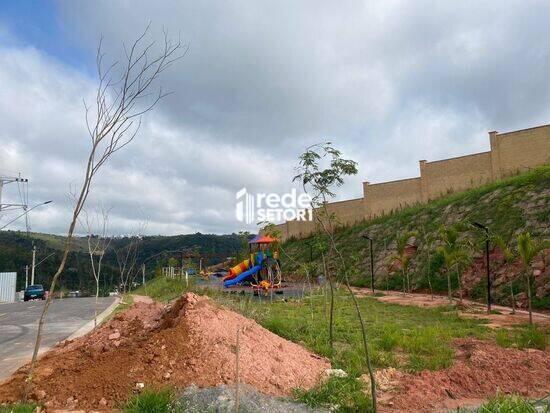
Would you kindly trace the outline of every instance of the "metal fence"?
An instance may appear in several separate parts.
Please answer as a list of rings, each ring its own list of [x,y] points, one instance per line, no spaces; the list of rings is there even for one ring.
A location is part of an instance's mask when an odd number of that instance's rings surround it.
[[[17,272],[0,272],[0,302],[16,302],[16,286]]]

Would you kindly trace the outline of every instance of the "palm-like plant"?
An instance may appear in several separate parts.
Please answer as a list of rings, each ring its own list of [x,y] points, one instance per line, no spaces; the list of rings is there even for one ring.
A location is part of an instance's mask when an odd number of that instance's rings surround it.
[[[529,317],[529,323],[532,324],[532,311],[531,288],[531,274],[532,276],[531,265],[533,260],[543,248],[543,245],[533,240],[529,232],[523,232],[517,236],[517,249],[523,265],[523,270],[526,283]]]
[[[457,250],[453,253],[452,262],[455,269],[459,288],[459,301],[462,305],[463,297],[463,291],[461,278],[461,274],[465,267],[470,264],[471,260],[471,256],[470,245],[466,244],[459,243]]]
[[[505,241],[503,237],[499,235],[493,236],[493,241],[499,248],[503,254],[504,258],[504,262],[508,265],[513,263],[516,258],[516,256],[511,248],[510,249],[509,242]],[[510,293],[512,308],[512,314],[515,314],[516,310],[515,309],[516,305],[515,304],[515,298],[513,286],[514,279],[512,278],[509,283],[510,289]]]
[[[416,233],[412,231],[406,231],[398,234],[396,241],[396,247],[397,251],[392,257],[392,261],[398,261],[400,264],[402,273],[403,281],[403,292],[404,294],[407,290],[410,294],[411,289],[410,284],[410,276],[408,271],[411,261],[412,256],[407,250],[408,242],[410,238],[416,236]]]
[[[462,269],[470,260],[470,255],[464,243],[459,240],[460,233],[456,225],[454,226],[442,226],[439,231],[439,238],[442,244],[438,249],[439,254],[441,254],[444,260],[445,271],[447,279],[448,289],[448,297],[450,302],[452,302],[451,270],[455,268],[459,286],[460,301],[462,302],[462,286],[460,274]]]
[[[421,227],[423,249],[427,256],[427,263],[428,267],[427,272],[427,279],[430,291],[431,298],[432,302],[434,298],[432,285],[431,282],[431,252],[433,248],[435,240],[434,234],[426,232],[424,226]]]

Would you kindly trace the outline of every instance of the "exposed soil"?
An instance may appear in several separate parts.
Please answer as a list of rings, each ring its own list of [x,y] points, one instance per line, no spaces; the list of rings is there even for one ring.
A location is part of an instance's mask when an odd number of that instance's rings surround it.
[[[512,309],[504,306],[495,305],[491,308],[499,313],[486,314],[485,306],[478,303],[464,299],[463,304],[459,311],[459,316],[465,318],[473,318],[490,320],[486,326],[494,328],[505,328],[528,323],[528,313],[523,310],[516,310],[516,314],[512,314]],[[449,305],[449,301],[447,297],[437,295],[432,298],[429,294],[415,293],[409,293],[405,294],[397,291],[375,291],[384,295],[376,296],[377,301],[402,305],[408,305],[426,308],[445,306]],[[550,327],[550,315],[536,312],[533,315],[533,322],[539,326]],[[372,290],[365,288],[353,288],[354,292],[359,296],[372,295]],[[454,303],[458,303],[455,298]]]
[[[510,294],[510,284],[513,280],[516,285],[514,293],[514,301],[516,306],[526,309],[528,305],[527,296],[524,292],[517,292],[518,284],[523,288],[525,282],[524,271],[520,258],[516,258],[513,262],[506,263],[503,252],[497,247],[490,251],[491,272],[492,284],[494,299],[498,302],[511,306],[512,302]],[[540,298],[544,298],[550,294],[550,249],[545,249],[539,253],[532,263],[531,270],[533,277],[532,292],[535,297]],[[474,257],[472,264],[463,272],[461,279],[465,296],[471,296],[475,287],[480,284],[484,285],[486,277],[486,262],[484,254],[479,254]]]
[[[239,353],[240,380],[269,395],[289,395],[292,389],[298,387],[309,388],[315,385],[330,364],[327,360],[262,328],[256,322],[215,304],[208,298],[189,293],[165,308],[159,304],[137,299],[133,307],[87,335],[71,342],[64,342],[41,357],[35,370],[33,398],[51,407],[109,410],[142,388],[171,385],[182,388],[194,384],[200,387],[208,387],[235,382],[236,373],[236,333],[240,328]],[[0,402],[13,402],[21,399],[28,366],[24,366],[0,386]]]
[[[453,366],[448,369],[439,371],[425,371],[415,374],[396,372],[389,374],[392,384],[385,383],[386,391],[382,390],[381,399],[382,411],[406,411],[410,412],[443,411],[461,406],[470,405],[492,396],[498,392],[519,394],[526,397],[536,398],[546,396],[550,393],[550,353],[539,350],[529,350],[505,349],[489,343],[474,339],[456,339],[455,344],[457,355]]]

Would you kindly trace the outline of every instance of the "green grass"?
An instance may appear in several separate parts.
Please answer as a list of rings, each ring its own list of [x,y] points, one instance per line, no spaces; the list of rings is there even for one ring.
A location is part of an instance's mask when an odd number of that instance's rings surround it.
[[[184,293],[193,289],[194,285],[194,281],[193,277],[189,277],[188,284],[187,286],[185,280],[176,278],[174,279],[163,277],[156,277],[154,280],[147,282],[145,286],[141,286],[137,289],[131,292],[132,294],[141,295],[145,295],[150,297],[157,301],[165,303],[179,297]]]
[[[520,349],[529,348],[536,348],[541,350],[545,350],[547,346],[547,340],[548,332],[546,332],[536,326],[525,325],[527,326],[519,326],[509,330],[505,329],[500,329],[496,331],[496,337],[495,337],[497,344],[503,347],[516,347]]]
[[[185,280],[162,277],[158,277],[148,282],[144,287],[143,285],[127,294],[123,295],[121,302],[115,309],[103,322],[107,322],[119,313],[124,311],[133,305],[133,295],[141,295],[148,296],[159,302],[166,303],[179,297],[184,293],[192,290],[194,286],[193,279],[190,278],[188,286],[186,286]]]
[[[535,310],[538,309],[546,309],[550,308],[550,296],[545,296],[541,298],[535,296],[532,300],[532,305]]]
[[[296,389],[295,398],[313,407],[330,405],[338,407],[338,411],[367,410],[370,404],[363,385],[356,379],[367,371],[363,353],[361,334],[353,302],[345,291],[337,290],[334,324],[334,351],[328,345],[328,297],[323,289],[315,290],[312,295],[303,299],[291,299],[287,301],[261,301],[248,295],[231,295],[219,290],[207,289],[195,289],[198,293],[210,296],[213,300],[255,320],[271,331],[289,340],[303,345],[313,351],[329,358],[333,367],[342,369],[350,375],[345,379],[334,378],[308,391]],[[454,353],[452,342],[454,338],[469,337],[494,340],[502,346],[523,348],[528,347],[543,348],[546,344],[545,330],[526,326],[520,326],[510,330],[492,330],[485,326],[486,320],[459,318],[456,308],[452,306],[433,308],[424,308],[379,302],[374,297],[358,297],[359,306],[365,322],[372,361],[375,368],[393,367],[408,371],[436,370],[448,367],[452,364]],[[148,283],[148,293],[158,301],[165,302],[178,296],[182,288],[181,281],[159,278]]]
[[[546,330],[526,326],[522,326],[509,330],[493,330],[486,327],[487,320],[460,318],[455,307],[449,306],[429,308],[383,303],[371,297],[359,297],[358,301],[366,326],[373,363],[377,367],[394,367],[410,371],[435,370],[450,367],[454,354],[451,341],[456,338],[471,337],[496,340],[497,344],[505,347],[530,348],[545,348],[548,334]],[[328,342],[328,293],[322,289],[315,290],[313,295],[300,300],[265,302],[249,296],[231,295],[219,290],[199,289],[200,294],[208,295],[218,302],[256,321],[269,330],[291,341],[303,344],[314,352],[330,358],[335,368],[340,368],[355,376],[365,373],[366,369],[362,351],[362,342],[356,313],[351,299],[345,291],[337,291],[335,299],[336,304],[334,318],[334,350],[330,349]],[[148,283],[148,294],[156,300],[164,303],[178,297],[182,288],[181,281],[159,277]]]
[[[340,377],[332,377],[331,379],[308,391],[297,389],[294,392],[295,399],[313,408],[329,406],[338,411],[345,412],[367,412],[372,410],[372,406],[371,399],[367,396],[362,382],[352,377],[338,378]]]
[[[23,404],[17,403],[19,404],[15,404],[6,406],[0,406],[0,413],[33,413],[36,409],[38,405],[36,404]]]
[[[486,330],[478,320],[460,320],[455,312],[448,312],[449,308],[427,309],[382,303],[370,297],[358,298],[361,312],[364,318],[373,362],[376,367],[397,367],[413,371],[418,371],[426,369],[434,370],[447,367],[451,364],[453,355],[451,344],[452,338],[469,336],[480,337],[486,336]],[[328,318],[324,295],[307,298],[302,302],[274,303],[256,317],[264,327],[292,341],[305,343],[312,350],[331,358],[336,368],[341,368],[356,376],[365,372],[366,368],[363,357],[361,335],[354,306],[349,296],[343,293],[337,293],[334,328],[335,345],[332,351],[328,345]]]
[[[358,302],[365,322],[373,364],[377,367],[395,367],[411,371],[436,370],[450,366],[453,358],[452,339],[460,337],[489,337],[491,333],[484,325],[485,320],[461,319],[453,307],[444,307],[428,309],[411,306],[403,306],[379,302],[371,297],[359,297]],[[317,290],[316,294],[300,300],[261,302],[248,296],[243,297],[235,296],[212,290],[201,290],[201,293],[209,295],[219,302],[257,321],[265,328],[291,341],[303,344],[313,351],[331,359],[334,368],[340,368],[355,377],[367,372],[363,354],[361,334],[356,313],[351,298],[343,291],[338,291],[335,298],[336,304],[334,318],[334,351],[328,345],[328,298],[323,294],[323,290]]]
[[[125,413],[166,413],[170,412],[173,399],[173,391],[167,388],[158,390],[148,389],[130,399],[126,404],[122,410]]]

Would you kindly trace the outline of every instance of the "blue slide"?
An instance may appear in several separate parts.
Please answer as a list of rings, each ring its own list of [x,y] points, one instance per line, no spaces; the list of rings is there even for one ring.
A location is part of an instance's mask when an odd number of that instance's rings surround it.
[[[256,273],[261,269],[261,265],[257,265],[253,267],[234,278],[230,280],[225,281],[224,284],[225,287],[229,287],[240,283],[246,280],[246,278],[250,277]]]

